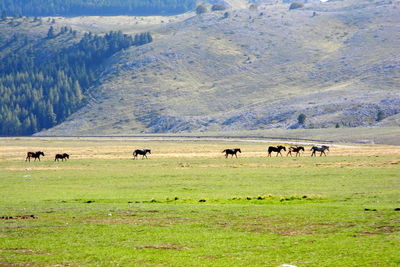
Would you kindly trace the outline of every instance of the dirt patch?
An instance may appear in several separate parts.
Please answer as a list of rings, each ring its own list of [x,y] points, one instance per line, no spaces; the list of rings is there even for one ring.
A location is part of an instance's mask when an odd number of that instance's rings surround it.
[[[136,247],[135,249],[139,250],[142,249],[153,249],[170,250],[186,250],[191,248],[185,246],[183,247],[179,247],[175,245],[169,244],[162,244],[160,245],[147,245]]]
[[[5,267],[23,266],[37,266],[37,264],[31,262],[27,262],[13,263],[8,262],[0,261],[0,266]]]
[[[41,251],[35,250],[24,248],[0,248],[0,250],[5,251],[12,251],[19,254],[30,255],[50,255],[49,253]],[[2,265],[0,264],[0,266],[4,266]]]
[[[38,218],[34,215],[23,215],[21,216],[2,216],[1,215],[0,220],[19,220],[32,219],[36,219]]]
[[[101,217],[99,216],[87,218],[83,220],[85,223],[98,224],[112,224],[116,225],[120,224],[139,225],[144,225],[158,227],[169,227],[178,224],[195,222],[192,219],[184,217],[160,217],[157,215],[157,211],[134,211],[132,212],[125,212],[122,214],[114,214],[110,213],[109,215]]]

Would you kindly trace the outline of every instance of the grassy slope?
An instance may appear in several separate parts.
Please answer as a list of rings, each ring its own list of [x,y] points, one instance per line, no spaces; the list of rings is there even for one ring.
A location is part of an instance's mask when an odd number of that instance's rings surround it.
[[[33,214],[39,219],[15,220],[0,220],[0,265],[16,264],[45,266],[57,264],[87,266],[133,265],[202,266],[277,266],[284,263],[302,266],[397,266],[400,262],[397,249],[400,244],[398,212],[393,209],[399,207],[399,171],[400,153],[398,148],[376,147],[335,148],[327,158],[265,158],[265,144],[256,143],[194,142],[156,142],[61,140],[53,139],[1,139],[0,172],[2,179],[0,190],[0,217]],[[152,148],[150,159],[133,161],[129,158],[131,149],[144,146]],[[42,148],[47,153],[43,161],[27,163],[23,161],[25,151]],[[224,147],[239,146],[244,150],[239,159],[225,160],[220,152]],[[71,160],[63,163],[53,163],[52,154],[62,151],[71,153]],[[254,197],[267,195],[266,199],[256,201]],[[364,211],[365,207],[378,211]],[[205,199],[205,203],[197,201]]]
[[[369,3],[358,6],[357,1],[347,0],[322,4],[310,4],[301,10],[287,11],[287,5],[268,5],[260,7],[258,11],[240,10],[230,11],[230,18],[222,19],[222,13],[207,14],[160,27],[155,34],[156,41],[152,44],[126,51],[110,61],[110,67],[100,80],[100,85],[93,91],[91,103],[64,123],[44,134],[126,134],[142,132],[225,131],[245,130],[292,126],[300,112],[308,116],[307,125],[317,127],[333,127],[336,123],[354,126],[361,125],[374,125],[378,110],[384,110],[388,117],[386,125],[396,125],[398,120],[390,118],[398,109],[398,54],[396,50],[398,39],[397,3]],[[317,11],[317,16],[312,17],[313,10]],[[378,124],[385,125],[385,121]]]

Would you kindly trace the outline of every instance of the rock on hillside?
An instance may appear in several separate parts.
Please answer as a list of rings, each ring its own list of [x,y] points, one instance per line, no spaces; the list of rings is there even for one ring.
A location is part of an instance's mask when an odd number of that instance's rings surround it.
[[[231,10],[228,18],[223,17],[223,12],[214,12],[192,17],[181,22],[162,26],[155,33],[155,41],[150,44],[124,51],[110,61],[107,70],[99,79],[98,85],[92,91],[88,105],[68,118],[65,122],[40,134],[68,135],[87,134],[119,134],[197,131],[225,131],[272,128],[297,128],[297,116],[303,112],[307,118],[304,127],[366,126],[373,125],[398,125],[400,109],[400,57],[398,50],[400,37],[399,18],[400,3],[393,1],[378,0],[365,2],[350,0],[322,2],[316,1],[306,3],[304,8],[288,11],[289,4],[260,5],[258,10]],[[378,121],[378,111],[381,116]]]

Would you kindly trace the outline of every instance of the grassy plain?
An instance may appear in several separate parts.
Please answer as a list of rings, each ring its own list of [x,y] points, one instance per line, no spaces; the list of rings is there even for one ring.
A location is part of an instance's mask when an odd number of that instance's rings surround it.
[[[72,138],[68,139],[46,138],[0,139],[0,216],[13,216],[13,219],[0,219],[0,266],[253,266],[278,266],[285,263],[300,266],[400,266],[400,224],[400,194],[400,146],[333,146],[328,157],[310,158],[308,148],[302,158],[278,157],[267,158],[265,151],[268,144],[257,142],[200,141],[148,141],[144,140]],[[153,150],[148,160],[131,160],[131,151],[144,146]],[[24,162],[25,152],[44,149],[46,155],[41,162]],[[238,159],[225,159],[220,151],[229,147],[241,147],[243,152]],[[68,162],[54,162],[54,153],[67,152],[72,156]],[[17,219],[24,215],[35,215],[34,219]]]

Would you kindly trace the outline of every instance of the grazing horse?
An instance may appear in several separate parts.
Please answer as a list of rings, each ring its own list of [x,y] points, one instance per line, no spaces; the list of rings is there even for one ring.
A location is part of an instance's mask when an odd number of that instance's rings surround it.
[[[62,154],[57,154],[56,153],[55,158],[54,162],[55,161],[57,160],[58,162],[60,158],[63,162],[64,160],[64,158],[66,162],[68,158],[69,160],[69,154],[65,153]]]
[[[235,148],[233,149],[226,149],[223,151],[221,152],[226,154],[225,155],[226,159],[227,158],[229,154],[230,155],[233,157],[233,155],[235,155],[237,159],[237,152],[241,153],[241,149],[239,148]]]
[[[300,146],[293,146],[289,147],[287,155],[288,157],[289,155],[292,156],[292,152],[295,152],[296,154],[296,158],[297,156],[301,156],[300,150],[301,151],[305,151],[304,147]]]
[[[37,158],[40,162],[40,158],[41,154],[43,156],[45,156],[44,152],[40,151],[36,151],[38,152],[27,152],[27,156],[25,161],[28,161],[28,159],[30,163],[30,158],[32,157],[36,161]]]
[[[320,147],[316,146],[314,146],[309,150],[312,151],[313,151],[311,155],[312,156],[316,156],[316,151],[321,152],[320,155],[321,157],[323,153],[326,156],[325,150],[329,151],[329,146],[326,146],[324,145]]]
[[[144,159],[145,156],[147,158],[146,154],[148,153],[151,154],[151,150],[149,149],[136,149],[133,153],[133,159],[137,158],[138,155],[142,155],[142,159]]]
[[[277,152],[277,153],[276,157],[277,156],[280,154],[282,156],[281,150],[287,151],[286,150],[285,146],[281,146],[281,145],[276,147],[273,146],[269,146],[268,151],[268,156],[271,157],[271,153],[273,152]]]

